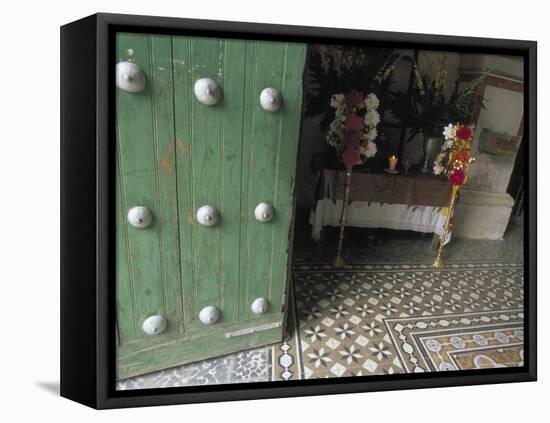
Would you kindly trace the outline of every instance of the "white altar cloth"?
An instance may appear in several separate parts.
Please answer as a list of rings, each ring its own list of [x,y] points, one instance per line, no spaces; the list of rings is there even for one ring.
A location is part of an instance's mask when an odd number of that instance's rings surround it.
[[[412,206],[401,204],[383,204],[375,202],[354,201],[347,207],[346,227],[381,228],[404,230],[409,230],[426,233],[442,234],[446,217],[440,207],[422,206]],[[332,201],[329,197],[317,201],[315,210],[311,211],[309,222],[313,227],[312,232],[312,237],[315,241],[319,241],[323,226],[339,226],[343,200]],[[451,233],[444,242],[449,243]]]

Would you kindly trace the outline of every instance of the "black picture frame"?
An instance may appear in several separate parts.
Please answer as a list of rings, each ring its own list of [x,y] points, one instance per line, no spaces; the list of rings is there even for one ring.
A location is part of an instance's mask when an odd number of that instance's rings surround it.
[[[536,308],[537,278],[536,245],[536,170],[537,44],[533,41],[526,41],[294,26],[110,14],[99,13],[61,27],[61,396],[98,409],[313,395],[531,381],[537,378]],[[525,204],[525,361],[523,367],[502,369],[464,370],[454,372],[374,376],[312,380],[116,391],[114,380],[114,315],[115,311],[114,244],[114,177],[112,136],[114,107],[114,35],[120,31],[198,35],[324,43],[384,45],[431,50],[464,51],[518,55],[524,57],[524,97],[525,189],[527,200]]]

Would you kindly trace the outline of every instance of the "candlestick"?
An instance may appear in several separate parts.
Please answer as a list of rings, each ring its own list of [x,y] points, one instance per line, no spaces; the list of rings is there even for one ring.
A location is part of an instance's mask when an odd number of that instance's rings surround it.
[[[394,155],[393,155],[389,157],[389,168],[391,171],[395,171],[398,162],[398,158]]]

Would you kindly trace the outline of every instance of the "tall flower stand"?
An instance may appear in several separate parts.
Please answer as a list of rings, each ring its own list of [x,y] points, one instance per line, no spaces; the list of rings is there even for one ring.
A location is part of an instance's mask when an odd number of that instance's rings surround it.
[[[433,268],[440,268],[442,265],[442,260],[441,258],[444,245],[450,231],[452,227],[452,216],[453,218],[457,198],[460,187],[460,185],[453,185],[452,188],[451,198],[449,206],[448,211],[441,235],[440,234],[437,250],[437,254],[435,259],[433,263]]]
[[[342,256],[342,252],[344,235],[346,222],[346,217],[347,209],[349,202],[351,184],[352,168],[346,169],[345,185],[344,196],[341,214],[340,219],[340,226],[338,244],[336,257],[334,261],[334,268],[342,268],[345,266],[345,262]]]
[[[460,187],[467,182],[467,171],[470,165],[475,159],[471,154],[473,138],[472,137],[472,128],[463,125],[458,123],[454,126],[451,122],[444,130],[445,142],[442,146],[441,152],[434,162],[434,173],[447,175],[449,182],[453,184],[451,198],[447,215],[442,233],[440,237],[437,255],[433,263],[433,268],[440,268],[442,265],[442,250],[452,225],[452,220],[454,213],[456,201]]]

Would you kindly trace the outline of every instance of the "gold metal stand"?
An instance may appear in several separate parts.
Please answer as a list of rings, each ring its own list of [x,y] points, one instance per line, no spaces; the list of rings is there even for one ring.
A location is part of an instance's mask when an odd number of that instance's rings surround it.
[[[345,262],[342,256],[342,249],[343,245],[344,233],[346,222],[347,206],[348,208],[350,190],[351,188],[351,182],[352,168],[346,170],[345,185],[343,204],[340,219],[340,228],[338,244],[337,253],[334,263],[334,268],[342,268],[345,266]]]
[[[442,261],[441,257],[445,241],[447,238],[450,230],[452,226],[451,222],[454,211],[456,200],[460,185],[453,185],[451,198],[445,222],[442,233],[439,239],[439,243],[436,257],[433,263],[433,268],[440,268],[442,265]]]

